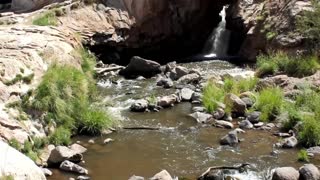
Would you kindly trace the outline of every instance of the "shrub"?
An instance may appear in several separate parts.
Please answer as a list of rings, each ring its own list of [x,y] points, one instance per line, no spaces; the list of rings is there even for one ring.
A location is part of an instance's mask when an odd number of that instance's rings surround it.
[[[280,88],[266,88],[268,89],[263,89],[259,94],[257,98],[257,101],[254,107],[257,110],[261,111],[261,114],[260,119],[264,121],[269,121],[275,118],[276,115],[280,114],[284,99],[283,94]]]
[[[291,57],[286,54],[282,52],[277,52],[277,53],[269,55],[261,55],[257,57],[257,68],[256,75],[259,77],[267,75],[272,75],[276,73],[281,72],[285,73],[290,76],[297,77],[302,77],[311,75],[315,73],[319,68],[319,64],[318,59],[316,56],[304,57]]]
[[[92,54],[86,49],[85,48],[81,48],[78,50],[80,55],[82,59],[82,61],[81,65],[82,69],[85,73],[89,72],[93,73],[93,70],[96,64],[96,57]]]
[[[303,122],[303,126],[301,132],[299,132],[299,136],[298,137],[300,141],[300,143],[306,147],[315,146],[319,145],[320,143],[320,125],[314,116],[305,116]]]
[[[270,60],[269,56],[265,55],[259,55],[257,58],[257,67],[256,74],[258,77],[262,77],[262,76],[275,74],[278,70],[279,69],[278,64],[274,61]]]
[[[107,128],[107,127],[112,125],[112,120],[109,114],[107,114],[104,110],[96,108],[88,108],[87,110],[81,113],[79,128],[80,133],[93,134],[91,135],[100,134],[101,130]]]
[[[37,19],[34,19],[32,23],[33,25],[44,26],[56,26],[58,25],[58,21],[56,16],[54,12],[53,11],[49,11],[49,12],[43,14],[38,17],[35,18]]]
[[[286,106],[285,108],[287,111],[288,115],[288,119],[286,121],[282,122],[282,128],[287,131],[288,131],[294,128],[295,125],[303,119],[301,114],[295,107],[291,105],[292,106]]]
[[[283,70],[290,76],[298,77],[302,77],[311,75],[315,73],[319,68],[319,65],[318,60],[316,56],[310,56],[312,57],[307,57],[293,58],[289,60]]]
[[[215,83],[211,82],[207,82],[209,83],[204,87],[203,92],[203,96],[202,98],[203,104],[207,111],[211,113],[212,112],[216,110],[218,106],[219,101],[220,102],[224,99],[225,93],[223,89],[218,87]]]
[[[305,149],[301,149],[298,153],[298,161],[305,162],[309,162],[309,159],[307,151]]]
[[[236,80],[232,78],[227,78],[224,80],[224,84],[223,88],[226,93],[232,93],[238,95],[241,93],[248,91],[253,91],[258,81],[258,79],[256,78],[241,78],[240,80]]]
[[[33,146],[34,151],[36,151],[36,152],[41,149],[45,147],[46,144],[48,144],[48,139],[46,138],[41,138],[36,137],[32,138],[34,143]]]
[[[19,151],[21,151],[22,147],[20,143],[15,139],[11,139],[9,142],[9,145]]]
[[[70,130],[63,127],[58,127],[60,128],[57,128],[53,134],[51,134],[49,138],[49,142],[55,145],[69,145],[71,142],[71,134]]]
[[[34,100],[32,104],[35,109],[40,110],[44,112],[50,112],[54,119],[58,125],[62,125],[69,128],[75,128],[75,123],[74,114],[77,113],[76,109],[73,109],[73,104],[78,101],[88,101],[88,82],[85,75],[80,71],[72,67],[54,65],[49,68],[47,72],[43,77],[42,81],[38,87],[35,92],[35,96]]]

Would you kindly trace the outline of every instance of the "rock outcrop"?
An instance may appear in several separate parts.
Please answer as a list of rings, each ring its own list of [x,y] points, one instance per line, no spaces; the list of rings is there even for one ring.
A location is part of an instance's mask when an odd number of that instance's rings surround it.
[[[15,139],[22,143],[27,140],[29,135],[41,137],[45,136],[43,124],[35,120],[31,121],[27,115],[17,110],[14,106],[10,105],[21,101],[22,97],[32,90],[34,90],[39,83],[42,76],[51,64],[55,62],[63,64],[69,64],[78,68],[80,68],[80,58],[72,55],[75,51],[75,47],[79,45],[74,37],[72,32],[63,28],[49,27],[41,27],[26,25],[17,25],[13,26],[8,26],[0,27],[0,54],[3,54],[0,58],[0,138],[7,140]],[[25,121],[20,121],[21,116],[27,117]],[[17,77],[23,77],[18,81],[13,81]]]
[[[0,177],[7,176],[11,176],[15,179],[19,179],[32,180],[36,179],[39,180],[44,180],[46,179],[44,174],[40,168],[36,166],[36,164],[30,159],[21,153],[0,140]]]
[[[260,51],[265,51],[268,49],[274,49],[286,51],[295,54],[297,50],[306,50],[307,48],[304,44],[304,39],[296,30],[296,20],[303,10],[312,10],[310,1],[288,1],[290,0],[278,1],[254,0],[250,1],[244,0],[236,0],[228,10],[227,21],[227,28],[233,31],[232,41],[236,41],[241,42],[235,44],[231,49],[236,54],[245,57],[246,59],[254,61]]]

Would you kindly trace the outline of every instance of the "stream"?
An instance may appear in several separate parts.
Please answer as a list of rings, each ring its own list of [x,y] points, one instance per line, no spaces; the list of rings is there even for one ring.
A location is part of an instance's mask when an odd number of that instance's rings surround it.
[[[112,111],[119,112],[122,118],[121,125],[125,127],[142,126],[161,127],[160,131],[140,130],[120,130],[107,136],[95,137],[95,144],[89,144],[88,140],[93,138],[83,136],[73,138],[74,142],[80,141],[82,145],[89,149],[84,155],[85,163],[82,165],[89,170],[89,176],[95,180],[104,180],[108,179],[117,180],[126,180],[133,175],[143,176],[148,179],[165,168],[172,176],[183,177],[190,179],[195,179],[210,166],[223,166],[227,165],[231,166],[243,163],[251,163],[250,168],[245,172],[240,173],[230,171],[231,176],[241,179],[268,179],[270,175],[271,169],[281,166],[291,166],[297,168],[303,164],[297,162],[297,149],[279,149],[279,154],[275,156],[271,156],[272,144],[278,141],[277,137],[273,136],[271,132],[259,130],[249,130],[239,136],[243,141],[237,147],[221,146],[219,143],[220,138],[227,134],[230,130],[199,124],[187,115],[192,113],[193,104],[186,102],[178,104],[172,108],[164,109],[159,112],[141,113],[136,113],[130,112],[129,107],[135,99],[143,98],[153,96],[168,95],[174,93],[176,89],[165,89],[156,86],[156,79],[154,78],[143,80],[126,80],[121,77],[116,76],[107,80],[97,83],[102,94],[109,96],[112,106]],[[226,73],[233,74],[248,74],[252,73],[251,71],[234,65],[224,61],[207,61],[182,64],[178,65],[199,70],[203,75],[204,79]],[[52,169],[54,175],[48,179],[55,180],[66,179],[77,176],[54,169]],[[103,144],[103,140],[107,138],[111,138],[115,140],[109,144]]]

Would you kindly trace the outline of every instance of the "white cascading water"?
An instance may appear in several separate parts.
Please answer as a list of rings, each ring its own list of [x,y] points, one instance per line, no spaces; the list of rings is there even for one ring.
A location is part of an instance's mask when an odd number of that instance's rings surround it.
[[[204,50],[205,57],[217,57],[226,56],[227,54],[227,50],[229,41],[230,33],[226,28],[226,18],[225,20],[226,14],[226,7],[225,5],[220,13],[221,18],[222,16],[222,20],[219,24],[218,27],[214,29],[212,33],[206,43]]]

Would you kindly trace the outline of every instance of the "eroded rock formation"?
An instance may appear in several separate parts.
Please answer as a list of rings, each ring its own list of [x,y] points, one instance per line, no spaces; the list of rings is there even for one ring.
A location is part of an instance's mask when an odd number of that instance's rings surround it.
[[[296,53],[297,51],[305,51],[306,47],[304,43],[305,39],[297,32],[296,24],[296,20],[303,10],[312,10],[310,1],[301,1],[293,0],[295,1],[287,0],[281,1],[273,0],[269,1],[257,0],[236,0],[228,10],[227,24],[227,28],[233,31],[233,35],[230,41],[235,42],[234,47],[231,47],[231,51],[236,54],[244,57],[250,60],[254,61],[259,52],[265,52],[273,49],[286,51],[290,53]]]

